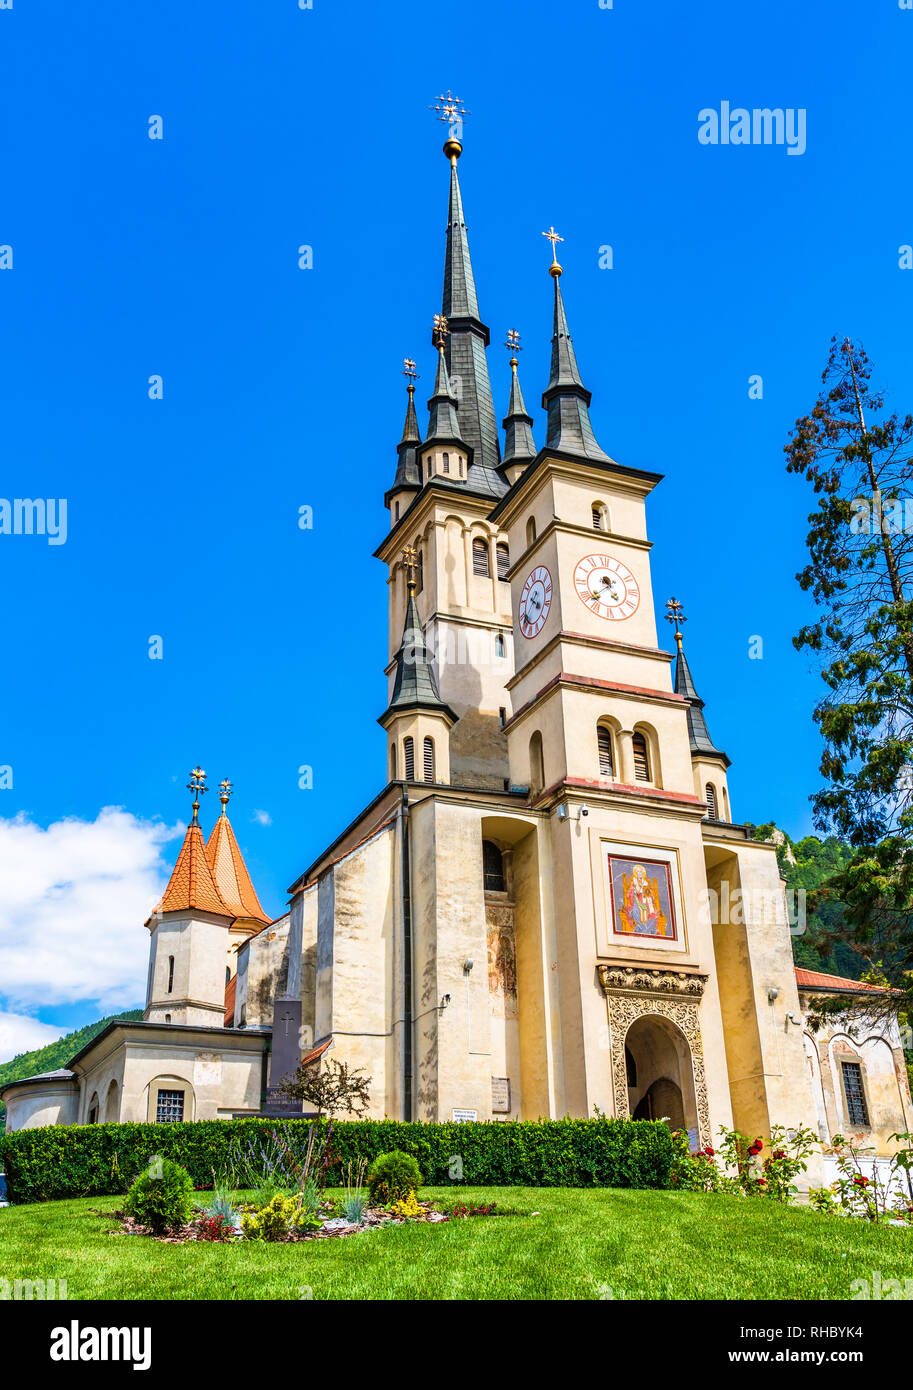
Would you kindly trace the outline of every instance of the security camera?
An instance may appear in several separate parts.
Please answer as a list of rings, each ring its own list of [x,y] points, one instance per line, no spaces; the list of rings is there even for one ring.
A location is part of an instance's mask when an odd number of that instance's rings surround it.
[[[588,807],[583,803],[580,808],[580,816],[587,817],[589,813]]]
[[[451,997],[450,993],[447,993],[442,996],[440,1007],[441,1009],[445,1009],[449,1005],[451,1001]]]
[[[777,999],[779,992],[778,988],[774,987],[768,988],[768,999],[771,1004]]]
[[[463,969],[465,974],[469,974],[472,970],[474,965],[473,959],[467,958],[464,962]]]

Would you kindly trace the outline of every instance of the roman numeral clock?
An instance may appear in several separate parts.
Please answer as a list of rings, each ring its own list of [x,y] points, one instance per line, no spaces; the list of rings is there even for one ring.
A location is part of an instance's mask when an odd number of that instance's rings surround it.
[[[629,618],[636,612],[640,602],[640,590],[634,575],[624,563],[607,554],[590,554],[580,559],[574,570],[574,586],[579,598],[593,614],[607,621],[617,621]]]

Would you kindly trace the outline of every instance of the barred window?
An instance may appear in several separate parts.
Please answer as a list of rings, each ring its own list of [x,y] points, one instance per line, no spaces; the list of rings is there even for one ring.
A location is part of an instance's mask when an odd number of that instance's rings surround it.
[[[869,1126],[869,1118],[863,1085],[861,1064],[855,1062],[842,1062],[841,1066],[848,1119],[851,1125]]]
[[[450,473],[450,457],[448,452],[444,452],[442,456],[443,471],[446,475]]]
[[[431,737],[425,737],[423,747],[424,771],[424,779],[426,783],[434,783],[435,779],[435,757],[434,742]]]
[[[406,781],[413,781],[415,773],[414,748],[413,738],[409,736],[404,739],[404,762],[405,766],[404,773]]]
[[[503,580],[507,580],[510,563],[509,546],[505,543],[499,542],[496,547],[497,573],[498,579]]]
[[[490,578],[490,561],[488,543],[482,539],[475,539],[472,546],[473,562],[473,575]]]
[[[642,732],[634,732],[632,740],[632,745],[636,780],[647,782],[651,781],[649,756],[646,738]]]
[[[604,504],[600,503],[593,503],[591,512],[593,529],[597,531],[605,531],[608,529],[607,522],[607,510]]]
[[[598,726],[598,751],[600,776],[606,778],[612,778],[614,774],[612,742],[611,730],[604,726]]]
[[[718,818],[716,796],[713,784],[707,783],[705,789],[705,796],[708,806],[708,818],[715,820]]]
[[[166,1123],[182,1121],[184,1116],[184,1092],[180,1090],[164,1090],[160,1089],[157,1094],[156,1115],[156,1123]]]

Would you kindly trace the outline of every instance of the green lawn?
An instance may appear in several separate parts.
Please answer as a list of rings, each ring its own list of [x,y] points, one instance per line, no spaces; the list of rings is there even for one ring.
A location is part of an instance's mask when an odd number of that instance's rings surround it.
[[[301,1299],[384,1299],[716,1299],[749,1298],[845,1299],[851,1296],[850,1283],[880,1269],[883,1279],[913,1277],[913,1229],[881,1228],[804,1209],[785,1209],[772,1202],[709,1194],[598,1189],[448,1189],[422,1191],[448,1206],[457,1198],[477,1203],[495,1201],[511,1214],[443,1223],[395,1225],[345,1239],[282,1245],[189,1243],[174,1245],[108,1233],[116,1223],[91,1214],[90,1208],[114,1212],[117,1198],[71,1200],[0,1209],[0,1277],[67,1279],[70,1299]]]

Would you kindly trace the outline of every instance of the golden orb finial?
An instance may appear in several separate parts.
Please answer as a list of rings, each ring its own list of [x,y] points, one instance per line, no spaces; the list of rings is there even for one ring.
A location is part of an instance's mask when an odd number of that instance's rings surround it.
[[[449,137],[444,143],[442,148],[445,155],[454,167],[462,152],[462,144],[455,138]]]
[[[556,243],[564,240],[555,230],[552,225],[548,230],[541,234],[551,242],[553,257],[553,261],[549,269],[550,275],[556,279],[560,278],[563,268],[557,261],[556,248]]]

